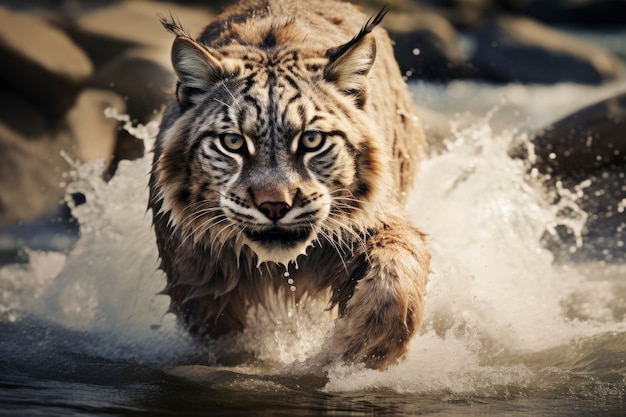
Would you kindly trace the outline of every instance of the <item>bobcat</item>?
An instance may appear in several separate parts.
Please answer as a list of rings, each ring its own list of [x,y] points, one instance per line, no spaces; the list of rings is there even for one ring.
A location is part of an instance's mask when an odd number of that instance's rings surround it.
[[[362,362],[370,368],[384,369],[402,358],[422,319],[430,259],[423,234],[408,221],[402,206],[426,146],[412,100],[395,61],[390,40],[383,29],[377,28],[387,9],[367,20],[354,5],[334,1],[248,0],[227,9],[194,40],[173,19],[160,18],[165,28],[175,35],[171,56],[178,82],[172,98],[165,110],[155,147],[150,183],[150,202],[162,268],[167,274],[167,285],[163,292],[171,297],[170,311],[176,314],[193,334],[213,337],[245,330],[248,310],[265,304],[271,291],[301,301],[305,297],[325,297],[338,316],[330,342],[346,361]]]

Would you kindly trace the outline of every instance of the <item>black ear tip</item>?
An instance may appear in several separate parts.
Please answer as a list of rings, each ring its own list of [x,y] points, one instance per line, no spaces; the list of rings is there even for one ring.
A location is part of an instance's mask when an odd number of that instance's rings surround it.
[[[162,26],[169,32],[179,37],[190,37],[188,33],[184,30],[180,22],[176,20],[172,14],[170,14],[169,18],[161,14],[157,15]]]
[[[377,15],[370,17],[365,23],[357,35],[348,42],[337,47],[326,50],[326,55],[331,62],[337,59],[357,44],[361,43],[375,28],[376,26],[380,24],[389,10],[389,5],[387,4],[379,11]],[[372,41],[373,46],[372,47],[375,52],[376,49],[375,40]]]

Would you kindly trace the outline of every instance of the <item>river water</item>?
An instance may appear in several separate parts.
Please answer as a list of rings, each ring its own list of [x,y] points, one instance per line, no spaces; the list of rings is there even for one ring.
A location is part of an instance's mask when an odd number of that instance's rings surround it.
[[[0,266],[0,416],[93,416],[264,415],[279,416],[330,415],[334,416],[409,415],[465,416],[503,415],[570,416],[626,416],[626,265],[595,260],[556,262],[554,255],[540,244],[542,234],[561,223],[580,233],[586,214],[577,209],[577,194],[561,190],[560,202],[578,215],[564,218],[561,210],[548,204],[538,178],[527,180],[523,163],[507,156],[510,143],[524,141],[527,129],[538,127],[587,103],[624,89],[622,84],[596,88],[568,85],[548,87],[491,86],[459,81],[444,87],[428,84],[411,84],[417,103],[450,115],[450,131],[443,146],[424,163],[406,208],[414,222],[429,235],[434,271],[429,284],[425,321],[404,362],[383,372],[319,358],[329,357],[324,343],[334,326],[322,303],[278,306],[272,311],[252,311],[250,328],[242,337],[199,345],[178,328],[173,317],[166,313],[169,299],[158,294],[166,280],[157,267],[156,247],[146,206],[150,154],[141,160],[123,162],[109,183],[100,180],[101,165],[76,165],[66,178],[69,195],[86,197],[69,200],[79,228],[40,229],[41,240],[22,251],[22,262]],[[153,138],[154,126],[139,127],[135,134]],[[583,250],[574,243],[570,251]]]

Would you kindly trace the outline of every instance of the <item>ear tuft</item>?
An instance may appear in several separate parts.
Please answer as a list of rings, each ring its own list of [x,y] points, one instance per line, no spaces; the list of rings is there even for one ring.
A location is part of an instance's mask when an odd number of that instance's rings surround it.
[[[354,98],[357,105],[361,108],[364,106],[367,98],[368,83],[367,76],[374,62],[376,55],[376,42],[374,37],[370,34],[375,27],[380,23],[388,11],[387,5],[377,15],[369,19],[358,34],[348,42],[338,47],[329,49],[326,53],[329,61],[325,69],[324,77],[326,80],[335,84],[339,90],[345,94]]]
[[[367,98],[368,84],[368,80],[367,76],[374,62],[376,54],[376,43],[374,37],[365,37],[358,43],[353,46],[336,59],[328,64],[325,70],[325,79],[333,84],[343,93],[354,98],[357,105],[360,109],[364,106]]]
[[[167,19],[161,16],[160,20],[165,29],[177,36],[173,43],[171,53],[171,58],[173,67],[179,79],[176,92],[179,103],[184,107],[188,107],[195,104],[200,94],[207,90],[208,87],[222,79],[223,75],[222,67],[218,59],[209,52],[209,50],[191,38],[173,18]]]

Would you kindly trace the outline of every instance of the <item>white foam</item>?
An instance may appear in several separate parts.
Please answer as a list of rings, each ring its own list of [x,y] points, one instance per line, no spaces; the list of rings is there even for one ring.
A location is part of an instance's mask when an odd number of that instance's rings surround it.
[[[593,267],[583,271],[570,265],[555,265],[551,254],[538,243],[543,231],[560,221],[554,208],[546,204],[541,192],[523,180],[524,166],[506,155],[507,147],[518,134],[512,130],[494,134],[487,119],[464,129],[453,130],[456,141],[443,153],[424,163],[414,191],[409,199],[408,209],[414,222],[428,234],[434,257],[424,324],[419,336],[412,341],[406,361],[383,372],[367,370],[360,365],[346,365],[336,361],[328,370],[327,391],[391,389],[401,392],[475,392],[501,385],[530,385],[536,373],[527,363],[501,361],[501,354],[538,352],[568,343],[579,338],[614,331],[624,331],[625,325],[615,311],[614,289],[621,281],[601,278]],[[139,160],[121,162],[117,174],[108,184],[100,179],[101,165],[77,166],[68,180],[70,192],[83,192],[88,202],[72,209],[81,226],[81,238],[69,255],[33,253],[28,266],[0,268],[1,308],[24,311],[58,323],[68,328],[108,335],[112,343],[94,348],[97,354],[130,357],[140,361],[166,351],[175,357],[184,338],[172,315],[165,315],[169,302],[167,297],[154,295],[166,285],[164,275],[157,270],[157,252],[147,205],[147,185],[151,154]],[[322,353],[338,356],[338,352],[325,352],[325,339],[334,327],[323,302],[303,307],[294,304],[278,308],[269,315],[260,310],[240,342],[244,349],[253,351],[261,361],[273,364],[275,372],[308,371],[297,364]],[[564,196],[573,206],[577,196]],[[120,350],[119,342],[132,348]],[[581,222],[582,217],[568,220]]]

